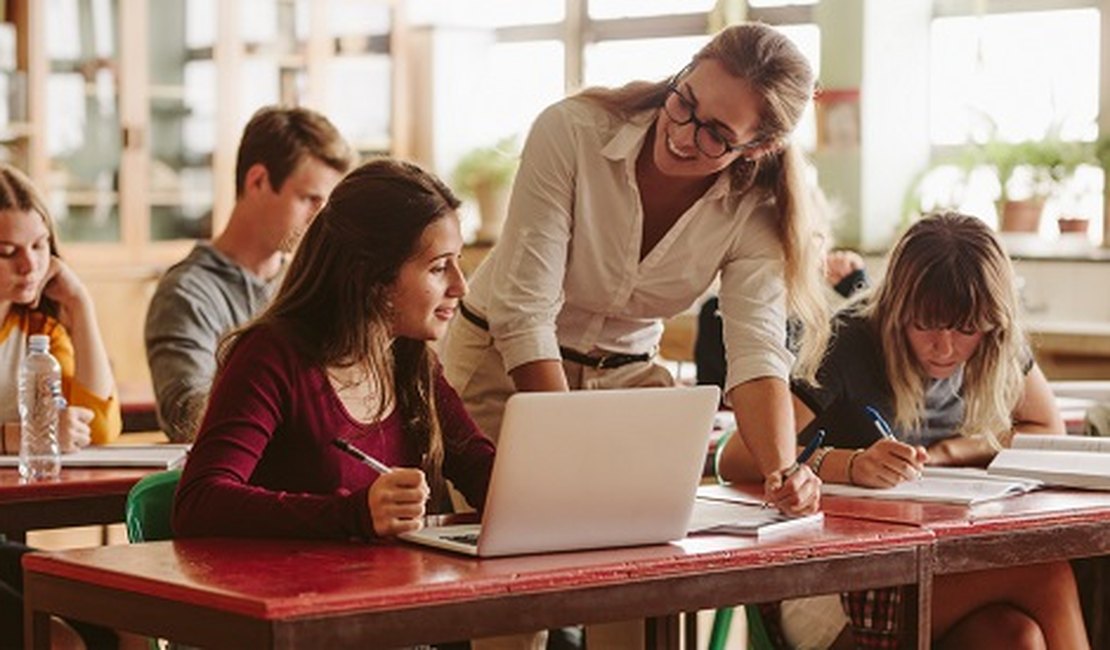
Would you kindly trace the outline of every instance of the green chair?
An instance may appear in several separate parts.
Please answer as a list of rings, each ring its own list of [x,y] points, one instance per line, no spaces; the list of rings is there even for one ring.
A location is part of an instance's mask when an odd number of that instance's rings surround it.
[[[181,469],[175,469],[148,475],[135,484],[128,493],[125,510],[125,519],[129,541],[134,543],[172,539],[173,535],[171,523],[172,508],[175,491],[181,476]]]

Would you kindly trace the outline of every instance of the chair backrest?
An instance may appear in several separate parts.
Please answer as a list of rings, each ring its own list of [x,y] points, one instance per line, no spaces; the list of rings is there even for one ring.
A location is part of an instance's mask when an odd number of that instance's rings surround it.
[[[129,492],[126,502],[126,510],[125,519],[129,541],[136,542],[165,540],[173,538],[171,518],[174,494],[181,475],[181,469],[175,469],[148,475],[135,484]]]

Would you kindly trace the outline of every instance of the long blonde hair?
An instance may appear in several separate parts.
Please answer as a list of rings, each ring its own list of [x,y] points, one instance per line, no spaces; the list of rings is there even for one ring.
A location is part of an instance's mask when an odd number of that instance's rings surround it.
[[[959,433],[963,435],[985,434],[991,436],[1011,428],[1012,411],[1021,397],[1028,346],[1019,319],[1012,264],[994,233],[980,219],[955,213],[931,214],[910,227],[891,252],[884,279],[861,311],[878,334],[892,392],[896,424],[906,431],[920,427],[927,375],[912,352],[907,339],[907,328],[974,330],[984,334],[964,369],[962,396],[967,407]]]
[[[828,307],[823,286],[823,265],[827,225],[823,214],[814,204],[805,174],[806,162],[800,149],[789,139],[814,91],[814,75],[806,59],[791,41],[779,32],[763,24],[747,23],[725,28],[695,55],[691,65],[710,59],[720,61],[729,73],[748,82],[761,98],[760,137],[778,143],[775,150],[759,158],[740,157],[729,166],[732,193],[739,194],[754,190],[773,198],[779,214],[778,235],[785,254],[785,272],[789,312],[804,325],[795,373],[813,381],[829,337]],[[589,88],[578,95],[602,106],[611,113],[625,119],[643,111],[661,107],[666,97],[669,80],[654,83],[639,81],[614,89]]]

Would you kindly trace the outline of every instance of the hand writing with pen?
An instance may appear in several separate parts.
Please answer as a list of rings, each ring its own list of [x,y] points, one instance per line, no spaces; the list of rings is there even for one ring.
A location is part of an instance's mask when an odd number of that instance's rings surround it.
[[[378,536],[392,536],[421,529],[424,525],[427,501],[430,496],[430,490],[423,471],[415,468],[391,467],[343,439],[337,438],[332,440],[332,445],[347,455],[368,466],[379,474],[378,478],[372,483],[366,499],[375,531]]]
[[[876,488],[892,487],[902,482],[919,479],[924,466],[928,459],[928,454],[924,447],[911,445],[897,440],[894,436],[892,430],[877,409],[868,405],[865,409],[882,437],[866,449],[856,450],[850,458],[847,465],[848,482],[857,485]]]

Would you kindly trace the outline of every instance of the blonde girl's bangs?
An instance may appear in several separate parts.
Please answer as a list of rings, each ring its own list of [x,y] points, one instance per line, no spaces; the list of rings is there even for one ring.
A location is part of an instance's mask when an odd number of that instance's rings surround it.
[[[932,330],[949,330],[986,332],[1007,326],[1006,311],[984,277],[962,277],[946,272],[942,264],[929,267],[915,282],[906,296],[901,326]]]

